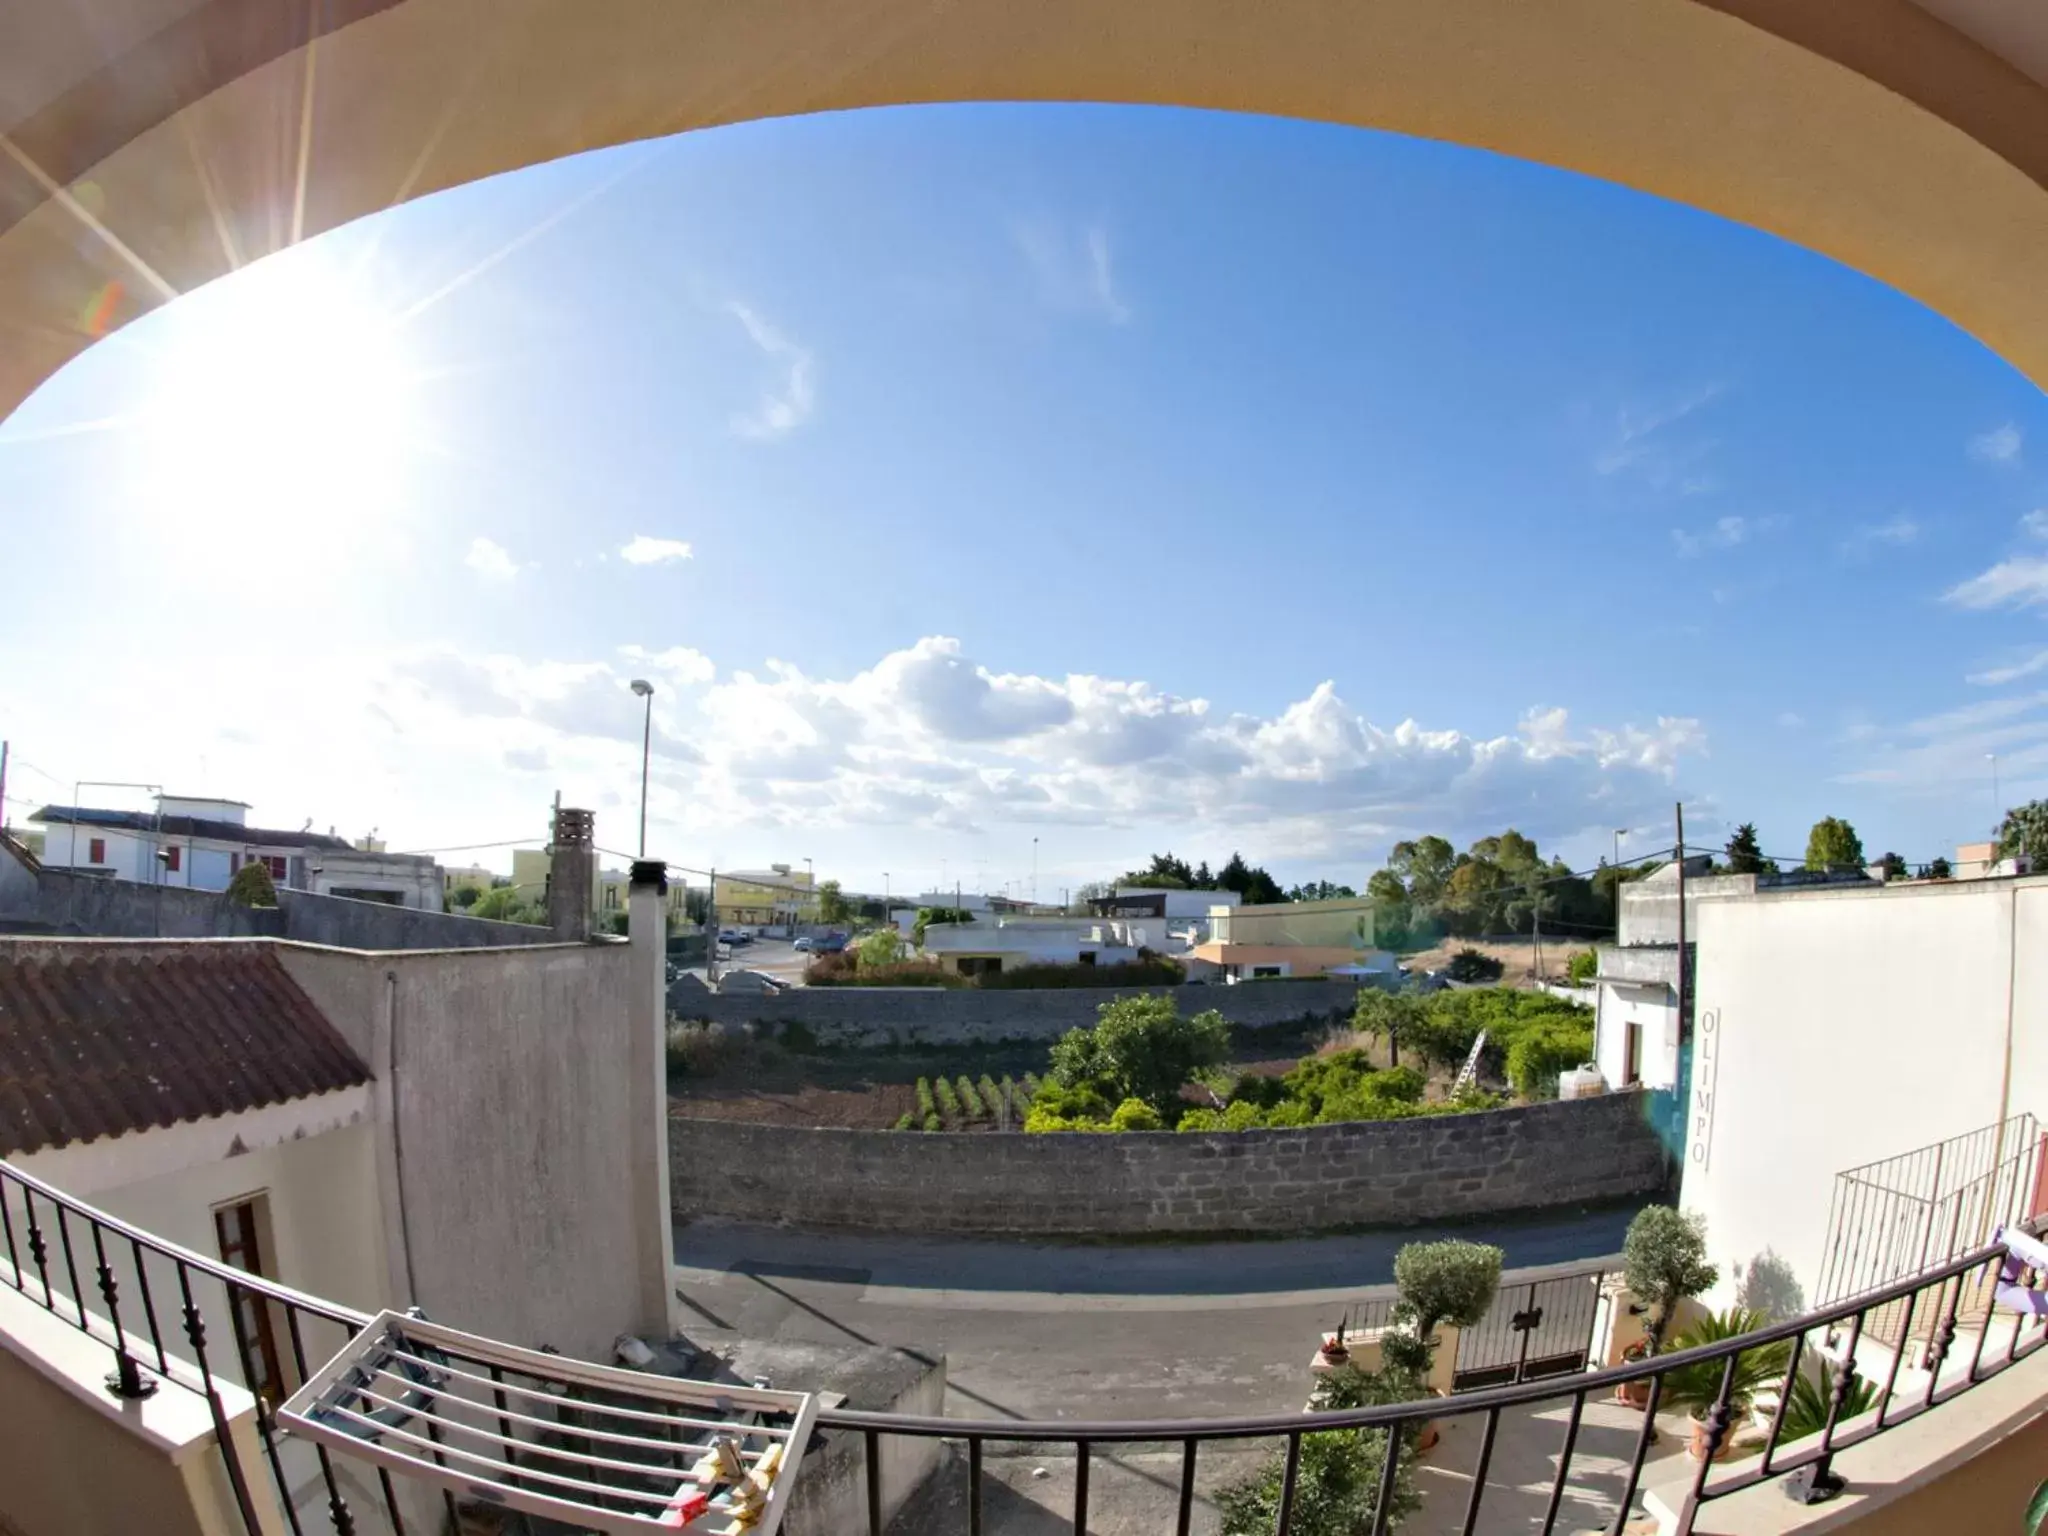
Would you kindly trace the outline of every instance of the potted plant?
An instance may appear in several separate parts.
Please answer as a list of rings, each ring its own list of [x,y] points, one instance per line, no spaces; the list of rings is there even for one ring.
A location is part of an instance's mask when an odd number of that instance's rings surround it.
[[[1782,1379],[1790,1360],[1790,1341],[1781,1340],[1743,1350],[1734,1356],[1732,1373],[1724,1356],[1673,1367],[1662,1375],[1661,1405],[1671,1410],[1686,1410],[1692,1419],[1690,1453],[1695,1460],[1706,1459],[1711,1431],[1707,1416],[1720,1399],[1726,1375],[1729,1422],[1714,1453],[1714,1460],[1726,1459],[1733,1451],[1733,1425],[1747,1416],[1758,1392]],[[1699,1318],[1670,1341],[1673,1352],[1726,1343],[1769,1326],[1769,1317],[1758,1311],[1740,1306]]]
[[[1718,1278],[1718,1268],[1707,1262],[1704,1218],[1665,1206],[1649,1206],[1638,1212],[1629,1227],[1624,1244],[1624,1283],[1648,1311],[1645,1338],[1623,1350],[1624,1362],[1633,1362],[1656,1354],[1679,1303],[1712,1287]],[[1628,1406],[1642,1407],[1648,1400],[1648,1378],[1619,1385],[1616,1398]]]
[[[1794,1378],[1789,1389],[1779,1431],[1780,1444],[1784,1444],[1819,1433],[1826,1427],[1838,1386],[1838,1375],[1827,1361],[1821,1360],[1816,1375],[1801,1373]],[[1859,1376],[1854,1376],[1846,1389],[1838,1418],[1845,1421],[1871,1410],[1876,1404],[1878,1393],[1875,1384]]]
[[[1498,1247],[1456,1240],[1404,1245],[1395,1258],[1394,1277],[1400,1299],[1392,1314],[1403,1330],[1388,1333],[1382,1343],[1386,1364],[1427,1384],[1432,1374],[1439,1327],[1446,1324],[1461,1328],[1473,1326],[1487,1313],[1497,1290],[1504,1255]],[[1439,1438],[1434,1423],[1424,1425],[1417,1449],[1428,1449]]]
[[[1420,1448],[1413,1425],[1394,1429],[1379,1426],[1311,1432],[1302,1436],[1288,1526],[1293,1536],[1355,1536],[1383,1518],[1385,1529],[1394,1530],[1419,1509],[1422,1500],[1414,1482],[1413,1455]],[[1221,1536],[1269,1536],[1277,1528],[1287,1482],[1286,1455],[1276,1451],[1248,1476],[1218,1491]],[[1410,1401],[1427,1394],[1419,1379],[1391,1363],[1378,1371],[1363,1371],[1354,1363],[1343,1364],[1318,1377],[1308,1411],[1322,1413]],[[1378,1508],[1391,1432],[1397,1459],[1383,1517]]]

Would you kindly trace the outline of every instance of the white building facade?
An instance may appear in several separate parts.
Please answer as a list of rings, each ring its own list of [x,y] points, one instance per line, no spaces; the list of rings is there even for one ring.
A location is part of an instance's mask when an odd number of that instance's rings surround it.
[[[46,805],[29,819],[44,832],[44,866],[79,870],[138,883],[221,890],[245,863],[263,863],[277,886],[433,911],[445,910],[445,876],[431,857],[389,854],[376,847],[360,848],[335,835],[249,826],[247,803],[225,799],[159,795],[155,812]]]
[[[1730,1264],[1788,1274],[1810,1304],[1846,1249],[1872,1246],[1883,1234],[1855,1230],[1866,1201],[1834,1206],[1838,1175],[2048,1109],[2048,877],[1758,891],[1752,900],[1705,903],[1698,912],[1694,1035],[1683,1152],[1682,1204],[1705,1216],[1713,1252],[1725,1262],[1717,1306],[1741,1294]],[[1997,1202],[1967,1204],[1954,1226],[1913,1239],[1963,1251],[1990,1234],[1972,1229]],[[1994,1158],[2035,1188],[2040,1148],[1996,1146]]]

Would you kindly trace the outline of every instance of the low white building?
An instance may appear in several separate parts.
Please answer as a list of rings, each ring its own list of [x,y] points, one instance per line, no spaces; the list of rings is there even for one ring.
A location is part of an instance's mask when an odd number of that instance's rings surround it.
[[[1156,948],[1144,923],[1128,924],[1093,918],[1051,917],[999,917],[966,923],[929,925],[924,933],[923,954],[947,968],[968,975],[1011,970],[1030,964],[1082,964],[1111,965],[1136,961],[1141,948]]]
[[[1090,909],[1098,916],[1158,925],[1175,941],[1175,948],[1190,948],[1210,939],[1216,911],[1236,908],[1242,901],[1237,892],[1118,886],[1113,896],[1092,899]]]
[[[221,890],[245,863],[262,863],[277,886],[433,911],[444,910],[445,882],[441,868],[429,857],[390,854],[368,839],[361,848],[336,835],[249,826],[247,804],[236,800],[159,795],[154,812],[49,805],[28,818],[44,832],[43,865],[75,869],[140,883]]]
[[[1678,998],[1680,913],[1678,865],[1672,861],[1642,879],[1621,885],[1616,942],[1597,945],[1595,1062],[1608,1086],[1674,1090],[1681,1084],[1684,1035]],[[1876,883],[1861,874],[1794,871],[1775,874],[1710,874],[1711,859],[1696,855],[1686,860],[1683,902],[1687,945],[1697,956],[1699,913],[1707,905],[1751,899],[1766,891],[1792,893],[1828,889],[1868,887]]]

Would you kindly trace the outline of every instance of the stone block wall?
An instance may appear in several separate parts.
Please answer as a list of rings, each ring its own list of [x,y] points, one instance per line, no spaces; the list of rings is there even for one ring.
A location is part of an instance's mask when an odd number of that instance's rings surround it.
[[[1357,999],[1356,984],[1338,981],[1277,981],[1148,989],[946,990],[931,988],[791,988],[773,996],[717,994],[691,979],[670,987],[669,1009],[676,1018],[708,1021],[730,1030],[759,1025],[772,1032],[795,1023],[825,1048],[865,1048],[919,1044],[941,1045],[1009,1040],[1055,1039],[1073,1027],[1094,1025],[1100,1005],[1117,998],[1162,991],[1174,995],[1183,1015],[1214,1008],[1233,1024],[1256,1028],[1296,1022],[1309,1015],[1332,1020],[1349,1017]]]
[[[1089,1236],[1291,1233],[1435,1221],[1598,1202],[1659,1192],[1668,1179],[1666,1152],[1652,1124],[1650,1095],[1617,1094],[1457,1116],[1230,1133],[1024,1134],[934,1133],[795,1128],[671,1117],[672,1200],[678,1216],[901,1232]]]

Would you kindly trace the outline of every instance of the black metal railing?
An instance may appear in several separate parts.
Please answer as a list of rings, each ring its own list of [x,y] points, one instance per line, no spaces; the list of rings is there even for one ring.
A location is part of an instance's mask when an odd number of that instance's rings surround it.
[[[1822,1306],[1903,1279],[1985,1244],[1998,1227],[2028,1220],[2039,1205],[2043,1150],[2041,1126],[2033,1114],[2022,1114],[1919,1148],[1837,1174],[1815,1299]]]
[[[1728,1341],[1601,1370],[1532,1379],[1427,1400],[1320,1413],[1278,1412],[1227,1418],[1081,1421],[927,1417],[837,1409],[818,1415],[826,1434],[851,1436],[865,1467],[864,1526],[869,1536],[886,1536],[884,1443],[937,1440],[965,1452],[958,1500],[918,1530],[983,1532],[989,1506],[991,1449],[1064,1447],[1072,1531],[1086,1536],[1094,1470],[1149,1447],[1165,1452],[1177,1475],[1146,1474],[1143,1485],[1165,1531],[1190,1536],[1200,1502],[1205,1459],[1247,1442],[1272,1441],[1279,1471],[1272,1530],[1285,1536],[1316,1458],[1303,1456],[1310,1437],[1363,1431],[1380,1449],[1369,1529],[1377,1536],[1393,1527],[1393,1497],[1428,1424],[1478,1424],[1460,1530],[1556,1530],[1570,1502],[1576,1529],[1589,1501],[1616,1534],[1636,1511],[1666,1387],[1707,1369],[1719,1387],[1692,1394],[1709,1457],[1693,1462],[1675,1514],[1683,1536],[1704,1504],[1795,1473],[1826,1491],[1835,1455],[1907,1422],[2006,1370],[2048,1342],[2048,1319],[1993,1313],[1959,1351],[1963,1299],[1987,1293],[2008,1255],[1994,1243],[1834,1306]],[[443,1488],[402,1490],[381,1467],[371,1490],[360,1468],[337,1468],[326,1449],[283,1435],[272,1416],[276,1404],[257,1397],[254,1459],[230,1429],[228,1402],[260,1354],[252,1332],[266,1317],[283,1321],[290,1387],[307,1376],[310,1338],[334,1352],[369,1316],[213,1261],[84,1205],[48,1184],[0,1162],[0,1281],[111,1350],[108,1390],[124,1397],[148,1393],[165,1376],[207,1396],[228,1483],[248,1532],[259,1533],[258,1501],[273,1500],[295,1536],[322,1516],[335,1532],[429,1530],[457,1523],[454,1497]],[[1502,1424],[1513,1414],[1553,1434],[1555,1470],[1546,1493],[1488,1479]],[[1776,1408],[1745,1462],[1717,1461],[1747,1406],[1737,1385],[1741,1359],[1760,1350],[1775,1362]],[[1625,1460],[1599,1455],[1598,1477],[1619,1487],[1588,1498],[1582,1441],[1589,1409],[1626,1393],[1635,1395],[1621,1424],[1632,1447]],[[1818,1358],[1827,1360],[1824,1421],[1787,1435],[1794,1383]],[[546,1478],[548,1434],[522,1446],[506,1426],[507,1474]],[[571,1424],[544,1426],[550,1433],[611,1439],[600,1403]],[[1865,1322],[1889,1308],[1905,1314],[1895,1342],[1871,1335]],[[209,1319],[227,1317],[236,1357],[222,1360]],[[495,1385],[518,1385],[492,1365],[476,1364]],[[1512,1499],[1540,1497],[1543,1511],[1509,1509]],[[1865,1358],[1884,1356],[1867,1380]]]

